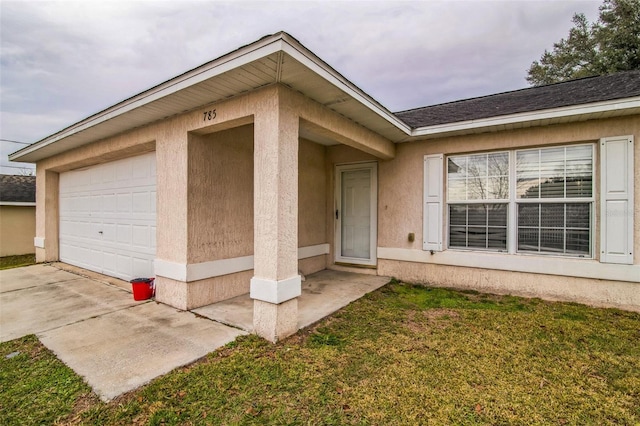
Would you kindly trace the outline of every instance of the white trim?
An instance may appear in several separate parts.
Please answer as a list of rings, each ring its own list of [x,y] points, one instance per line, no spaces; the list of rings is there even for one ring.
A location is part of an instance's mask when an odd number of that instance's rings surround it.
[[[411,127],[406,124],[374,99],[347,80],[336,71],[309,50],[284,33],[282,36],[284,42],[281,49],[312,71],[326,80],[331,84],[342,90],[357,101],[362,104],[375,113],[380,117],[407,135],[411,134]]]
[[[335,165],[335,188],[334,192],[336,209],[338,210],[338,217],[335,223],[335,261],[340,262],[363,265],[377,265],[377,209],[378,205],[377,198],[377,162],[360,162],[358,163]],[[370,257],[366,259],[361,258],[347,257],[341,255],[341,246],[342,216],[343,210],[341,204],[342,195],[341,180],[341,172],[349,170],[362,170],[367,169],[371,171],[370,192]]]
[[[428,252],[412,249],[378,247],[378,257],[382,259],[444,265],[467,267],[563,276],[640,283],[640,265],[624,265],[602,264],[595,260],[585,259],[560,258],[554,256],[518,255],[494,253],[461,251],[449,250],[432,255]]]
[[[205,262],[190,264],[185,264],[167,261],[160,259],[155,259],[154,264],[155,275],[164,277],[183,282],[189,282],[241,272],[252,270],[254,267],[254,255],[233,258],[221,259]],[[302,247],[298,248],[298,260],[328,254],[329,252],[329,243],[315,245]]]
[[[41,248],[45,248],[45,238],[43,237],[34,237],[34,247]]]
[[[241,257],[216,260],[194,264],[187,265],[187,282],[200,280],[212,277],[212,276],[221,276],[253,269],[254,261],[254,255]]]
[[[417,128],[412,131],[410,137],[416,137],[433,136],[456,132],[466,132],[471,130],[475,130],[487,127],[495,127],[542,120],[546,120],[590,114],[596,114],[606,112],[637,108],[640,108],[640,96],[629,98],[600,102],[583,105],[578,105],[521,113],[499,116],[453,123],[447,123],[436,125]]]
[[[218,58],[123,101],[66,128],[48,137],[9,155],[10,161],[17,161],[40,149],[119,116],[207,80],[238,68],[277,52],[285,52],[307,68],[347,94],[406,135],[410,134],[411,128],[375,100],[343,77],[336,71],[293,38],[283,32],[265,38]],[[278,63],[278,71],[274,77],[276,82],[280,82],[280,63]],[[26,161],[35,161],[39,158]]]
[[[178,281],[187,282],[187,264],[183,264],[164,260],[155,258],[154,263],[154,275],[172,279]]]
[[[37,203],[33,202],[14,202],[4,201],[0,201],[0,206],[16,206],[31,207],[35,207]]]
[[[263,39],[251,45],[246,46],[203,65],[136,95],[68,127],[46,138],[9,155],[10,161],[17,161],[21,158],[33,152],[41,149],[51,144],[126,113],[140,107],[221,74],[243,66],[251,62],[269,55],[282,49],[282,38],[279,33],[277,36]]]
[[[257,277],[252,277],[250,284],[250,296],[251,298],[275,304],[279,304],[297,297],[301,295],[301,275],[295,275],[295,276],[282,280],[274,280]]]
[[[298,248],[298,258],[299,260],[326,254],[329,254],[330,250],[330,245],[327,243],[323,244],[318,244],[318,245],[302,247]]]

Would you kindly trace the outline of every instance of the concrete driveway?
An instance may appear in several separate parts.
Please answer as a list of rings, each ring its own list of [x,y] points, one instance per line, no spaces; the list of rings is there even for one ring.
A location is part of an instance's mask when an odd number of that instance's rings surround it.
[[[142,385],[180,366],[189,364],[247,332],[151,301],[134,302],[128,283],[113,279],[104,282],[97,273],[83,276],[48,265],[35,265],[0,271],[0,341],[4,342],[29,334],[34,334],[66,364],[83,377],[99,396],[106,401]]]

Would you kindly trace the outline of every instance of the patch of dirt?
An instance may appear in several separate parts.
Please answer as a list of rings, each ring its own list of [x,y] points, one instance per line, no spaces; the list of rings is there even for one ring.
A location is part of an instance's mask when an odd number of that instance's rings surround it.
[[[435,308],[424,311],[424,315],[427,319],[431,320],[448,319],[456,319],[460,317],[458,312],[450,309],[444,308]]]
[[[420,333],[429,328],[442,328],[446,327],[451,319],[456,319],[460,317],[459,313],[453,310],[444,308],[435,308],[424,311],[408,310],[404,324],[407,329],[414,333]]]
[[[100,403],[100,399],[96,394],[92,392],[88,392],[78,397],[75,401],[74,405],[70,414],[65,418],[55,423],[61,425],[76,425],[82,423],[82,413],[92,408]]]

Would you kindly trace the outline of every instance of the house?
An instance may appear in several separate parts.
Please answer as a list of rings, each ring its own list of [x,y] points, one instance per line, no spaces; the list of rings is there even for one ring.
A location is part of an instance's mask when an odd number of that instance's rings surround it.
[[[35,236],[36,176],[10,175],[0,175],[0,257],[14,255],[30,254],[35,252],[33,241]]]
[[[37,222],[35,243],[38,262],[59,260],[124,279],[156,275],[157,300],[181,309],[191,309],[248,293],[254,301],[254,329],[260,335],[273,341],[295,332],[301,276],[328,268],[362,272],[436,285],[533,296],[640,310],[640,221],[635,217],[640,203],[640,152],[635,140],[640,134],[640,71],[635,71],[533,88],[394,113],[370,97],[285,32],[263,38],[106,109],[11,155],[10,160],[37,163]]]

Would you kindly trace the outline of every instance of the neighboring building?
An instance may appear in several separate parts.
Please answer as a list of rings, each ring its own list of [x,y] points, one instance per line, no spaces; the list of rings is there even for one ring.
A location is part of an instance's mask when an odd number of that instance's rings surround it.
[[[35,252],[33,241],[35,236],[36,192],[36,176],[4,175],[0,175],[0,257],[13,255],[30,254]]]
[[[254,301],[255,332],[273,341],[296,331],[300,276],[327,268],[366,272],[430,284],[575,301],[640,310],[640,222],[635,216],[640,202],[640,152],[635,140],[640,134],[640,72],[636,71],[526,89],[392,114],[286,33],[277,33],[250,44],[115,105],[11,155],[10,160],[37,163],[37,231],[35,241],[38,262],[59,260],[125,279],[156,275],[157,300],[182,309],[190,309],[249,292]]]

